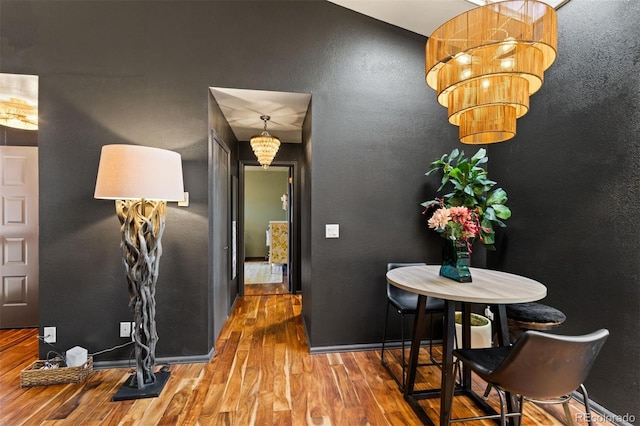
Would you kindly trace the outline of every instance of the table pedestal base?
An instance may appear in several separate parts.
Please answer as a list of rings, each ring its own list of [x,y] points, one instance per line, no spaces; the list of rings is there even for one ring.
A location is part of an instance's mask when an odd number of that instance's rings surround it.
[[[455,340],[455,302],[445,299],[445,305],[443,326],[442,375],[440,389],[432,389],[421,391],[414,391],[418,358],[420,347],[420,338],[426,331],[426,316],[425,312],[426,296],[419,295],[409,360],[408,373],[404,396],[406,401],[410,404],[416,414],[425,425],[435,425],[417,401],[425,399],[436,398],[441,398],[440,425],[449,425],[457,420],[451,418],[453,396],[463,395],[470,397],[480,410],[489,416],[498,414],[485,400],[471,389],[471,371],[463,367],[460,384],[456,385],[454,363],[452,354]],[[506,316],[506,311],[504,305],[496,305],[494,308],[496,317],[498,344],[508,344],[509,338]],[[465,302],[462,306],[463,335],[462,340],[463,347],[471,347],[470,321],[471,317],[470,304]],[[513,401],[510,395],[507,395],[507,404],[510,411],[513,407]],[[509,418],[511,425],[514,419]]]

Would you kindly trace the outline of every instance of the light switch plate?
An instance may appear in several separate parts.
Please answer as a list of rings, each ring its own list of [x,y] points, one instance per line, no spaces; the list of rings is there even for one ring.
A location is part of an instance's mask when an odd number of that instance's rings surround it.
[[[339,238],[339,224],[326,224],[325,227],[325,238]]]

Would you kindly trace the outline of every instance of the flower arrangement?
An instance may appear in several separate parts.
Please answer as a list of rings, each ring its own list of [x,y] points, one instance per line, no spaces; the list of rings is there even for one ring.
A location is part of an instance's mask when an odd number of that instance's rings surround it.
[[[446,207],[443,200],[439,199],[440,207],[436,210],[428,221],[428,226],[433,229],[442,234],[442,236],[450,240],[456,240],[465,242],[469,251],[471,251],[471,246],[474,240],[474,238],[478,236],[480,227],[476,210],[472,210],[463,206],[456,206]]]
[[[480,166],[488,161],[485,148],[481,148],[471,159],[465,157],[464,152],[456,149],[430,164],[430,169],[425,175],[430,175],[437,172],[442,174],[441,184],[437,191],[441,191],[446,187],[451,187],[451,191],[438,198],[422,203],[424,216],[432,209],[436,209],[428,222],[429,227],[435,230],[447,239],[466,241],[469,249],[476,236],[488,250],[495,250],[495,232],[494,227],[506,227],[503,221],[511,217],[511,211],[505,204],[507,200],[507,193],[501,188],[495,188],[496,182],[488,179],[486,169]]]

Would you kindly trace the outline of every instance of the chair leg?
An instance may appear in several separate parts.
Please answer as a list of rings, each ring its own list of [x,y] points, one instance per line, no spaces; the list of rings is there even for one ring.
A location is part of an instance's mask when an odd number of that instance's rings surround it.
[[[385,354],[386,340],[389,318],[390,302],[388,302],[386,311],[385,324],[383,332],[383,338],[381,352],[381,364],[385,367],[396,382],[403,393],[406,383],[406,379],[407,373],[406,369],[407,365],[405,330],[405,324],[406,320],[405,315],[402,311],[398,310],[398,313],[401,317],[401,361],[402,377],[400,381],[392,372],[391,369],[385,360]],[[429,351],[431,362],[435,365],[441,365],[433,356],[433,320],[432,322],[433,315],[431,312],[431,332],[429,344]],[[430,365],[428,364],[418,364],[421,365]]]
[[[518,415],[516,420],[515,423],[516,426],[520,426],[522,423],[523,414],[524,402],[525,400],[523,396],[521,394],[519,397],[519,415]]]
[[[433,353],[433,338],[434,330],[433,313],[430,313],[430,320],[429,349],[430,359],[433,365],[441,366],[441,362],[439,362],[434,358]]]
[[[569,403],[570,399],[568,399],[562,403],[568,426],[574,426],[573,416],[572,415],[570,410]]]
[[[504,393],[500,390],[498,390],[500,406],[500,425],[502,426],[506,426],[505,404],[505,398]]]
[[[583,399],[587,418],[588,424],[589,426],[593,426],[592,420],[591,411],[588,395],[586,388],[582,383],[580,386],[580,390],[583,396]]]
[[[401,391],[404,392],[406,380],[406,370],[405,351],[405,347],[404,328],[405,318],[404,314],[400,311],[401,319],[401,345],[402,355],[401,353],[402,378]]]
[[[454,327],[453,331],[453,335],[454,349],[459,349],[458,344],[457,331],[455,327]],[[457,372],[458,378],[458,383],[462,383],[462,368],[458,368],[458,374]],[[454,362],[458,365],[462,362],[454,358]],[[456,374],[454,374],[455,378]]]
[[[492,387],[491,384],[487,384],[487,385],[484,392],[483,397],[484,400],[487,400],[491,391]]]
[[[404,340],[402,343],[402,356],[403,360],[402,371],[403,377],[401,382],[397,376],[392,370],[392,369],[385,360],[385,354],[386,340],[389,318],[390,302],[388,302],[387,305],[385,324],[383,332],[383,338],[381,352],[381,363],[385,368],[389,374],[394,380],[398,386],[401,392],[404,392],[404,383],[405,381],[404,376],[405,372],[404,363]]]
[[[383,332],[383,337],[381,353],[381,361],[384,365],[384,355],[386,339],[388,322],[389,316],[389,308],[390,304],[388,301],[387,305],[385,321],[385,324]]]

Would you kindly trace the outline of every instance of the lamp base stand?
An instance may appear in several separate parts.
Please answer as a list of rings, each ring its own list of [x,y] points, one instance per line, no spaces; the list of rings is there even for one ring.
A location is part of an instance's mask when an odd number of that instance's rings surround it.
[[[119,401],[149,398],[154,398],[159,396],[168,380],[170,375],[170,371],[160,371],[155,373],[156,382],[145,386],[141,389],[131,385],[135,378],[135,374],[131,375],[112,398],[112,401]]]

